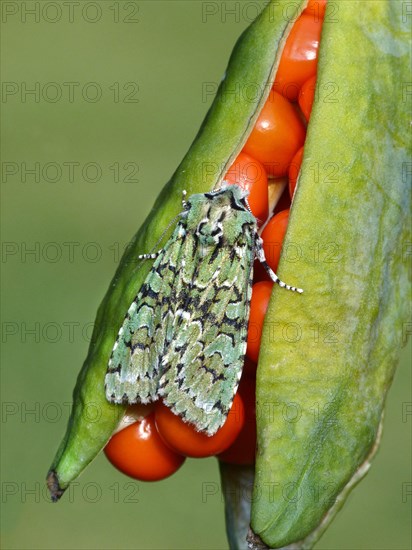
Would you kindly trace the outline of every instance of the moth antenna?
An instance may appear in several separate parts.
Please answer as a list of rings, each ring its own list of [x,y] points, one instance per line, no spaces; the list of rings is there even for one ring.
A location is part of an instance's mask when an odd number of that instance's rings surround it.
[[[264,220],[259,219],[261,218],[256,218],[256,217],[253,213],[249,204],[248,197],[247,195],[245,198],[244,196],[245,204],[246,208],[248,211],[256,220],[262,224],[263,224]]]
[[[257,258],[263,266],[273,282],[277,284],[282,288],[301,294],[303,293],[303,289],[297,287],[291,286],[282,281],[270,267],[267,263],[262,245],[263,242],[259,235],[256,232],[256,246],[255,250]]]
[[[248,211],[255,217],[251,210],[248,200],[247,196],[246,198],[245,196],[245,204]]]
[[[157,248],[162,241],[172,225],[174,224],[178,218],[182,216],[187,215],[188,211],[188,205],[187,201],[183,198],[182,201],[182,205],[185,204],[185,209],[173,218],[168,224],[155,244],[152,249],[149,253],[142,254],[138,256],[138,259],[154,259],[163,252],[163,249],[159,249],[157,252],[153,252],[155,248]],[[182,192],[185,198],[186,194],[185,190]]]
[[[186,200],[187,192],[186,190],[182,190],[182,206],[183,210],[187,210],[188,204]]]

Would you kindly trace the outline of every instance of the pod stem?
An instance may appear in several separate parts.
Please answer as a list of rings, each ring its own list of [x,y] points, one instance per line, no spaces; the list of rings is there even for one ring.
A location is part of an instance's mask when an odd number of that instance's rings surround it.
[[[222,490],[225,502],[225,509],[226,529],[230,550],[247,550],[248,546],[246,539],[248,533],[250,521],[250,516],[254,478],[254,466],[245,466],[229,464],[219,461],[222,486]]]

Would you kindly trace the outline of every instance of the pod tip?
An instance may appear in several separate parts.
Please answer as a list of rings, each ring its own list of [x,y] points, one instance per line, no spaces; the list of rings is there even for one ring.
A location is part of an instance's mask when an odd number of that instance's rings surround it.
[[[52,502],[58,502],[65,490],[61,488],[59,482],[57,474],[54,470],[50,470],[47,476],[46,480],[48,489],[49,489]]]

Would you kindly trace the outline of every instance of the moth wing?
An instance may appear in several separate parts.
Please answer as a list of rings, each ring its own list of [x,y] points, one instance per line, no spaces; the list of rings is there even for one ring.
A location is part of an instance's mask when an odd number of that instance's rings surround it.
[[[162,374],[159,384],[159,393],[163,398],[164,403],[185,420],[194,424],[198,430],[212,435],[222,426],[226,419],[238,387],[244,363],[253,271],[253,236],[249,227],[239,234],[235,247],[211,247],[209,252],[197,251],[201,256],[185,268],[183,275],[176,283],[179,287],[176,297],[176,304],[170,339],[162,364]],[[187,247],[197,250],[193,235],[187,235]]]
[[[166,340],[167,328],[173,321],[172,309],[175,279],[180,259],[183,230],[179,222],[172,236],[156,259],[137,296],[129,308],[115,342],[109,362],[105,381],[106,397],[111,402],[129,404],[140,402],[147,403],[157,399],[157,390],[162,371],[161,359],[164,353]]]

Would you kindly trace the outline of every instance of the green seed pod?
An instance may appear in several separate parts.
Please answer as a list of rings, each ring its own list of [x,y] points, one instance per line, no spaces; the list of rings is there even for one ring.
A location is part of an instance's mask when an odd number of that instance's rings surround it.
[[[258,448],[249,539],[253,548],[311,548],[339,509],[351,488],[365,475],[378,444],[384,400],[391,381],[402,341],[402,324],[408,317],[408,271],[401,252],[405,243],[412,241],[409,232],[410,184],[408,174],[407,96],[404,88],[408,79],[408,31],[400,2],[343,0],[329,3],[323,27],[318,69],[317,92],[305,143],[304,156],[279,269],[281,279],[299,284],[306,290],[301,300],[293,300],[289,293],[274,288],[264,327],[257,377]],[[271,89],[285,40],[294,21],[285,17],[289,0],[272,0],[237,42],[215,100],[191,148],[161,194],[148,217],[128,247],[98,312],[91,346],[74,392],[74,405],[68,428],[47,479],[55,500],[107,443],[125,409],[106,402],[103,380],[111,351],[124,315],[148,273],[149,266],[136,269],[137,256],[152,249],[179,208],[183,188],[190,194],[218,188],[226,171],[241,150]],[[241,548],[246,535],[249,507],[228,500],[226,512],[231,548]],[[244,484],[254,478],[251,469],[233,468],[222,466],[223,485]],[[252,98],[245,94],[234,95],[229,91],[251,85],[260,92]],[[85,412],[90,404],[99,407],[100,423],[92,422]],[[304,0],[295,3],[300,13],[308,3]]]

